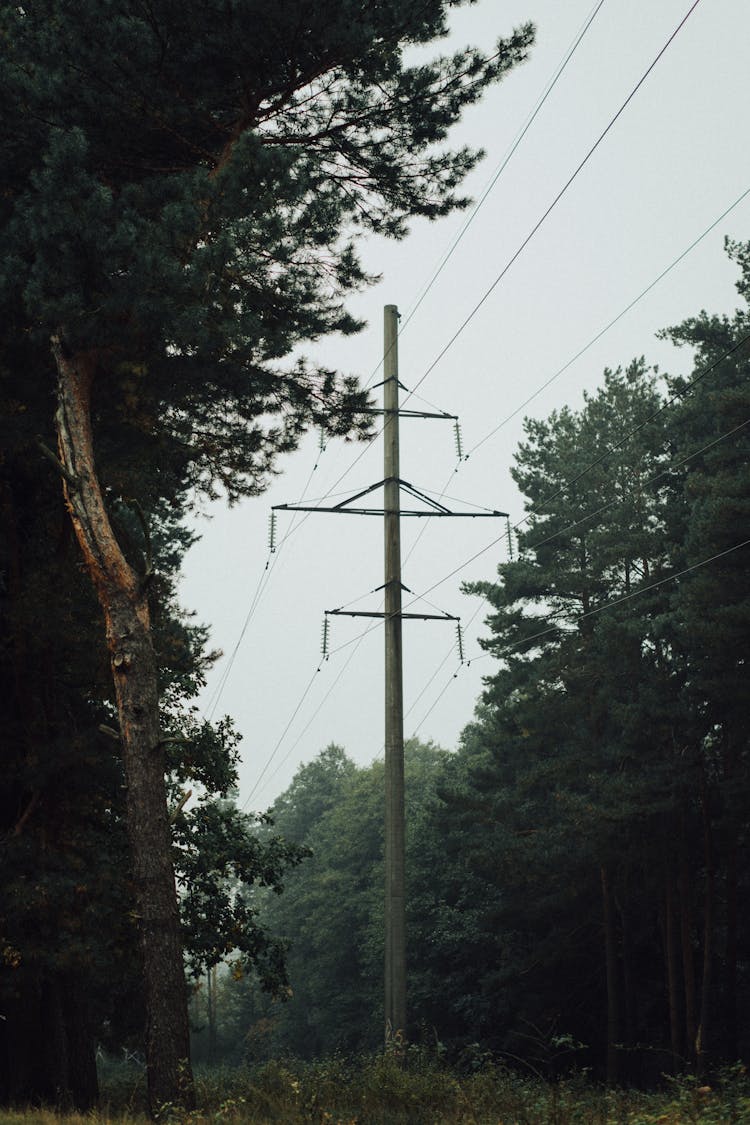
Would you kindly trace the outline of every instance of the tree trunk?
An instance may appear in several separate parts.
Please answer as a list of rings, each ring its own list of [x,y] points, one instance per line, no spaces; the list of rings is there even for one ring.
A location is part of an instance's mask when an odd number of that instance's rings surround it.
[[[216,1061],[217,1031],[217,967],[214,965],[209,968],[206,975],[207,989],[208,1039],[208,1061],[211,1066],[215,1065]]]
[[[147,1020],[145,1043],[150,1107],[153,1113],[166,1103],[193,1105],[193,1089],[190,1069],[187,997],[166,796],[164,756],[160,733],[157,670],[151,637],[148,605],[143,585],[125,558],[110,526],[94,463],[89,394],[97,358],[88,354],[68,355],[61,339],[53,338],[52,346],[58,372],[57,434],[66,501],[85,562],[103,610],[118,712],[127,790],[128,831],[141,939]]]
[[[715,901],[715,867],[711,818],[706,780],[704,775],[701,785],[701,800],[704,834],[705,872],[703,971],[701,987],[701,1000],[700,1021],[696,1042],[697,1070],[699,1076],[704,1077],[707,1067],[707,1054],[710,1049],[711,1035],[710,1021],[713,984],[713,956]]]
[[[733,838],[728,850],[727,861],[727,907],[724,994],[725,1025],[725,1041],[723,1045],[723,1053],[727,1059],[735,1059],[739,1057],[737,998],[738,984],[738,862],[736,838],[732,827]]]
[[[723,981],[724,1039],[722,1046],[722,1055],[731,1060],[739,1058],[737,997],[738,989],[738,840],[737,822],[731,802],[727,810],[726,877],[726,938]],[[724,726],[724,783],[728,792],[732,792],[736,783],[735,778],[739,762],[736,736],[730,726]]]
[[[631,937],[630,914],[620,901],[616,901],[620,918],[620,922],[622,953],[625,1027],[624,1031],[626,1043],[632,1047],[636,1041],[637,1017],[636,976],[633,966],[633,945]]]
[[[687,1056],[691,1066],[695,1067],[697,1026],[696,1013],[696,989],[693,941],[693,919],[690,868],[687,849],[686,817],[684,807],[681,814],[680,860],[680,926],[685,1005],[685,1023]]]
[[[614,902],[607,870],[603,865],[600,872],[602,890],[607,996],[607,1046],[606,1079],[608,1085],[616,1084],[619,1076],[619,1067],[618,1044],[621,1038],[620,1029],[619,980],[618,968]]]
[[[664,905],[665,915],[664,936],[670,1033],[672,1061],[672,1073],[676,1075],[679,1071],[682,1054],[681,1027],[679,993],[677,937],[675,924],[674,891],[671,871],[667,870],[665,877],[665,896]]]

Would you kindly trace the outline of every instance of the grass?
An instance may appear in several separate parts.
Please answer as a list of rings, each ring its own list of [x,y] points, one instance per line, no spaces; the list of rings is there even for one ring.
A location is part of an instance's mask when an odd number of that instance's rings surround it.
[[[404,1062],[392,1057],[376,1056],[347,1061],[338,1057],[307,1064],[286,1061],[269,1063],[259,1069],[215,1069],[196,1073],[199,1110],[189,1113],[166,1105],[158,1117],[167,1125],[229,1125],[233,1123],[333,1125],[690,1125],[750,1125],[750,1085],[740,1065],[723,1072],[714,1088],[701,1086],[694,1078],[673,1082],[661,1093],[603,1090],[579,1075],[554,1084],[525,1079],[503,1068],[487,1067],[471,1075],[460,1075],[423,1055],[415,1055]],[[142,1073],[129,1067],[108,1067],[102,1079],[102,1109],[90,1114],[56,1114],[50,1110],[0,1111],[1,1125],[146,1125]]]

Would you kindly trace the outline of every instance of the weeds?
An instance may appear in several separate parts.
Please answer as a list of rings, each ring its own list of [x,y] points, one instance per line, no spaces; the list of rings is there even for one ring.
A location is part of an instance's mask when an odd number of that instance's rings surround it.
[[[553,1084],[486,1063],[469,1074],[459,1074],[425,1051],[407,1048],[402,1051],[350,1059],[336,1056],[308,1064],[289,1059],[274,1060],[259,1068],[215,1068],[196,1071],[196,1088],[199,1110],[187,1112],[175,1106],[164,1106],[158,1117],[160,1125],[363,1125],[750,1125],[750,1086],[744,1067],[737,1065],[721,1072],[711,1087],[691,1078],[670,1081],[665,1092],[649,1094],[602,1089],[591,1082],[584,1071]],[[0,1125],[146,1125],[143,1073],[135,1066],[108,1065],[102,1074],[102,1110],[88,1115],[57,1115],[50,1110],[0,1111]]]

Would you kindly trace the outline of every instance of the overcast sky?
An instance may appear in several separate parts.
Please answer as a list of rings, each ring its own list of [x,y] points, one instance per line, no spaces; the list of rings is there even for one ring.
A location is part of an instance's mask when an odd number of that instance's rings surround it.
[[[583,391],[597,388],[603,371],[641,355],[671,371],[690,371],[691,355],[654,338],[656,332],[700,311],[731,312],[738,304],[736,270],[723,251],[723,238],[750,239],[750,194],[614,326],[497,433],[483,440],[613,320],[750,187],[750,148],[747,141],[749,0],[702,0],[576,179],[471,321],[437,363],[433,363],[525,240],[692,6],[690,0],[604,0],[580,46],[409,324],[403,322],[467,220],[467,212],[430,224],[419,221],[400,244],[373,238],[361,245],[366,267],[383,280],[349,305],[369,326],[355,339],[330,338],[306,350],[311,358],[374,382],[381,380],[383,306],[395,303],[401,311],[400,380],[410,388],[428,373],[410,407],[459,414],[464,452],[482,443],[457,469],[452,426],[447,421],[401,421],[401,477],[426,490],[447,491],[452,506],[506,509],[514,522],[523,516],[523,503],[508,473],[526,415],[542,417],[565,404],[579,408]],[[201,707],[232,716],[243,737],[240,801],[262,810],[287,786],[298,766],[335,741],[362,765],[383,752],[383,626],[368,619],[332,618],[329,659],[320,666],[323,612],[360,599],[354,609],[379,610],[383,577],[381,518],[278,513],[275,555],[268,553],[268,518],[272,504],[317,501],[333,490],[338,500],[383,479],[382,446],[330,442],[321,455],[314,435],[280,464],[282,473],[265,495],[232,508],[213,504],[196,523],[202,538],[187,556],[180,600],[211,628],[211,644],[226,654],[213,669]],[[471,715],[493,661],[478,659],[485,612],[478,600],[461,594],[461,581],[492,578],[506,555],[503,520],[402,520],[403,582],[464,623],[465,665],[459,664],[454,625],[435,621],[404,623],[405,732],[453,749]],[[472,197],[480,199],[596,5],[591,0],[483,0],[452,15],[451,36],[440,51],[473,44],[490,52],[496,38],[531,18],[538,28],[530,61],[488,92],[454,131],[452,144],[482,147],[488,155],[467,184]],[[225,679],[231,655],[245,626],[244,637]]]

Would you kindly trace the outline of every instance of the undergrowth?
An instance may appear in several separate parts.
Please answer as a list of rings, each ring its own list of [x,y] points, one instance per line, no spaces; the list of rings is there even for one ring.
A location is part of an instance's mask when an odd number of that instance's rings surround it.
[[[750,1125],[750,1087],[743,1066],[726,1069],[710,1088],[691,1078],[670,1081],[664,1092],[651,1094],[598,1088],[583,1073],[552,1084],[525,1078],[503,1067],[487,1066],[471,1075],[460,1075],[425,1055],[408,1053],[406,1058],[383,1055],[348,1060],[336,1057],[306,1064],[289,1060],[269,1062],[260,1068],[215,1068],[196,1072],[198,1110],[188,1113],[175,1106],[163,1106],[157,1119],[164,1125],[229,1125],[233,1123],[335,1125],[691,1125]],[[146,1121],[142,1070],[109,1064],[102,1075],[102,1109],[89,1115],[57,1114],[50,1110],[0,1111],[0,1125],[143,1125]]]

